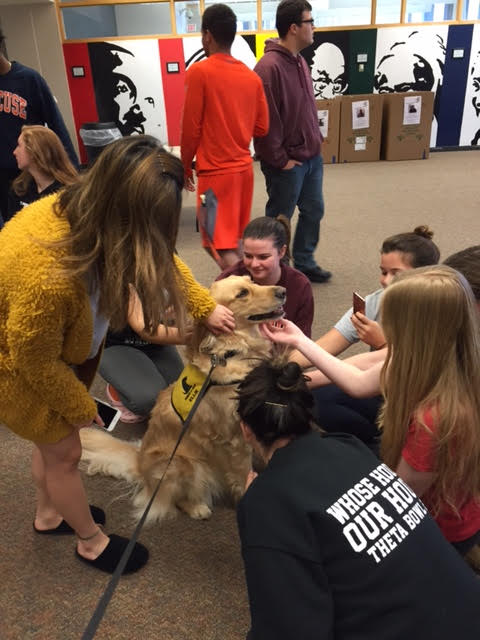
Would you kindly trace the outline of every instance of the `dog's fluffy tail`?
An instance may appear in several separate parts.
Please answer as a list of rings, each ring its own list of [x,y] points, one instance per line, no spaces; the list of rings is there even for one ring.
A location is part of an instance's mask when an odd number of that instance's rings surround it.
[[[141,479],[138,467],[138,453],[140,442],[125,441],[114,437],[105,432],[95,428],[85,428],[80,430],[80,437],[82,445],[82,460],[87,463],[87,473],[91,475],[100,473],[129,481],[137,484]]]

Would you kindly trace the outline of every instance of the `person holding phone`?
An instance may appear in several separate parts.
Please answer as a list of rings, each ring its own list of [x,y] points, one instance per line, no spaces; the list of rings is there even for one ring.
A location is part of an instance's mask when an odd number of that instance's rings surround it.
[[[397,273],[438,263],[441,254],[433,239],[433,232],[426,224],[415,228],[413,232],[400,233],[389,237],[383,241],[380,252],[380,282],[381,288],[365,297],[365,311],[355,311],[352,306],[330,330],[315,342],[328,352],[336,356],[342,353],[350,346],[361,340],[370,347],[371,351],[382,350],[386,345],[386,339],[379,321],[380,305],[384,291]],[[378,430],[376,424],[377,415],[382,403],[381,395],[370,398],[353,398],[335,385],[331,384],[314,390],[316,421],[328,432],[341,431],[352,433],[377,450],[377,442]],[[295,350],[290,358],[305,368],[313,364],[304,356]],[[385,359],[381,353],[362,360],[367,367],[372,361]]]
[[[294,346],[313,361],[320,373],[341,386],[347,393],[359,397],[367,397],[381,392],[386,399],[378,422],[382,432],[381,453],[382,460],[409,485],[428,507],[446,537],[462,556],[480,541],[480,400],[478,396],[480,385],[480,351],[478,310],[472,289],[463,275],[447,266],[439,265],[414,270],[400,274],[386,291],[382,303],[382,323],[389,343],[386,359],[363,371],[334,357],[302,334],[296,326],[285,319],[261,328],[264,335],[276,343]]]
[[[352,640],[379,639],[400,640],[426,638],[449,640],[455,637],[472,640],[480,635],[480,617],[478,613],[480,581],[445,539],[421,502],[404,482],[355,438],[347,434],[323,434],[313,423],[313,400],[298,365],[264,362],[249,373],[239,386],[238,409],[243,436],[266,466],[260,474],[250,472],[245,493],[238,506],[238,522],[251,614],[250,640]]]
[[[96,405],[88,390],[94,376],[108,325],[117,330],[125,326],[131,285],[135,288],[142,302],[145,325],[151,332],[173,307],[178,328],[183,331],[186,307],[217,330],[231,330],[235,324],[230,310],[217,305],[207,291],[196,282],[187,267],[175,254],[184,172],[180,160],[163,149],[151,135],[122,138],[106,147],[91,169],[57,195],[48,196],[26,207],[12,218],[0,234],[0,348],[2,355],[0,359],[0,420],[21,437],[33,442],[32,472],[37,491],[37,504],[33,527],[40,534],[76,533],[76,554],[79,559],[98,570],[113,573],[129,539],[103,533],[101,527],[106,517],[102,509],[89,507],[78,467],[81,454],[79,430],[94,423],[101,424]],[[148,560],[148,550],[137,542],[124,571],[137,572]]]

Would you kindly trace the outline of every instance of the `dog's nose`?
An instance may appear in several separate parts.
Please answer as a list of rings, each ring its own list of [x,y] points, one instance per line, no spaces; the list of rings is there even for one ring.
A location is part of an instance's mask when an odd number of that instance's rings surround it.
[[[282,301],[284,301],[286,297],[286,290],[284,287],[278,286],[277,285],[275,292],[275,297]]]

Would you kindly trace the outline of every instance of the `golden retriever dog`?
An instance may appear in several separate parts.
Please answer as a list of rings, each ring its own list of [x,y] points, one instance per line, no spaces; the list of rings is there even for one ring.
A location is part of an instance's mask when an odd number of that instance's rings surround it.
[[[186,350],[186,360],[206,375],[210,371],[213,357],[220,363],[212,370],[211,385],[198,406],[187,431],[165,475],[148,516],[150,522],[174,516],[179,508],[193,518],[202,519],[211,516],[214,499],[220,497],[236,502],[243,493],[247,474],[251,466],[251,452],[241,436],[235,398],[236,386],[260,360],[271,357],[273,345],[260,334],[258,323],[281,317],[286,294],[284,287],[256,285],[248,276],[231,276],[213,283],[210,292],[217,302],[231,308],[235,317],[235,331],[228,334],[213,335],[201,324],[195,325],[192,339]],[[135,489],[134,503],[137,519],[142,514],[164,472],[183,424],[172,406],[172,385],[160,393],[151,415],[146,433],[141,442],[136,443],[119,440],[96,428],[82,429],[80,433],[83,451],[82,457],[88,464],[87,472],[91,474],[99,472],[129,481]],[[191,389],[182,373],[179,379],[185,393]]]

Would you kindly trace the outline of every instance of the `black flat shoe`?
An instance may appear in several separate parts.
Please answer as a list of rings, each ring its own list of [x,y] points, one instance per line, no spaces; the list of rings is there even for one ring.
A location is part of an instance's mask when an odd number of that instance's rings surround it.
[[[40,530],[36,528],[33,523],[33,528],[36,533],[43,535],[59,535],[74,534],[75,532],[65,520],[62,520],[60,524],[56,528],[44,530]],[[102,526],[105,524],[106,520],[105,512],[100,508],[93,505],[89,505],[91,514],[93,519],[95,523]]]
[[[76,556],[83,562],[94,568],[107,573],[113,574],[124,551],[129,543],[129,539],[119,536],[115,534],[111,534],[109,543],[102,553],[96,559],[92,560],[86,558],[78,553],[78,550],[75,551]],[[122,573],[123,575],[134,573],[141,569],[147,563],[149,556],[149,552],[147,548],[140,543],[135,543],[131,554]]]

